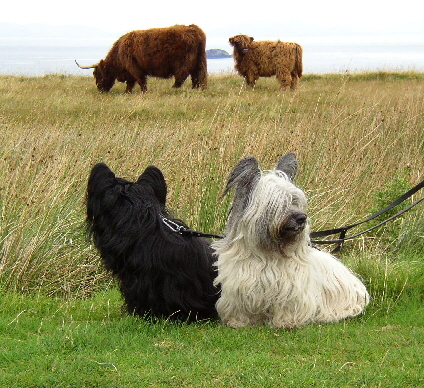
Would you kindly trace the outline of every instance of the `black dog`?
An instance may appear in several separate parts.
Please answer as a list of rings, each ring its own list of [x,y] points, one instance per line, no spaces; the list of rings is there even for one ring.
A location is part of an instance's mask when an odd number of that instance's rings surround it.
[[[176,225],[186,226],[182,221],[172,218],[165,206],[167,191],[166,183],[161,171],[152,165],[148,167],[136,182],[130,182],[122,178],[117,178],[106,164],[100,163],[93,167],[88,182],[86,202],[88,231],[101,255],[104,265],[118,279],[128,312],[145,317],[160,317],[190,322],[198,320],[216,318],[215,303],[220,292],[213,284],[216,273],[213,267],[213,250],[206,241],[197,237],[184,236],[173,230]]]

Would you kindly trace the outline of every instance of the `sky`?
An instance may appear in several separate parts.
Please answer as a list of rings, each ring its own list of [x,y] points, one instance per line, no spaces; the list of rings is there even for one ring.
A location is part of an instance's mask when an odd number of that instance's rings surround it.
[[[309,62],[311,71],[337,71],[342,68],[358,69],[362,66],[369,69],[378,66],[423,68],[424,42],[424,16],[422,0],[303,0],[299,1],[277,0],[204,0],[123,0],[116,2],[93,0],[5,0],[0,7],[0,63],[5,52],[14,48],[17,41],[30,45],[57,45],[58,40],[64,48],[79,45],[86,41],[87,47],[99,46],[95,55],[93,50],[78,54],[78,58],[97,61],[118,37],[129,31],[183,24],[196,24],[205,31],[207,38],[207,49],[222,49],[231,54],[233,49],[229,44],[228,38],[237,34],[246,34],[258,40],[277,40],[297,42],[304,48],[304,59]],[[328,52],[333,53],[330,62]]]
[[[293,30],[300,34],[304,24],[326,29],[334,29],[338,35],[346,31],[360,33],[378,33],[391,32],[402,34],[411,26],[423,26],[420,34],[424,36],[424,13],[422,9],[422,0],[357,0],[350,2],[339,0],[304,0],[300,1],[268,0],[250,1],[218,0],[207,1],[191,0],[162,0],[158,1],[124,0],[118,2],[76,0],[60,2],[56,0],[18,1],[3,1],[1,7],[0,22],[24,24],[37,23],[52,25],[82,25],[96,27],[108,32],[126,32],[132,30],[167,26],[177,24],[196,24],[206,31],[230,27],[248,29],[249,25],[279,25],[282,32],[285,26],[298,23],[299,31]],[[250,33],[247,31],[236,31],[235,33]]]

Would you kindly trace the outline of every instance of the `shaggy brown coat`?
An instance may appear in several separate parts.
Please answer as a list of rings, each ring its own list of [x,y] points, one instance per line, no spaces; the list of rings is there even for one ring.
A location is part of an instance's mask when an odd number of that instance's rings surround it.
[[[298,43],[275,41],[254,41],[254,38],[246,35],[236,35],[228,40],[234,48],[233,54],[235,62],[235,68],[239,74],[245,78],[248,85],[254,87],[257,80],[261,77],[269,77],[275,75],[280,84],[280,89],[285,90],[289,85],[292,91],[297,87],[299,78],[302,76],[302,48]]]
[[[105,92],[110,91],[116,80],[127,83],[126,92],[131,93],[136,81],[140,86],[142,91],[147,92],[147,76],[166,78],[175,77],[174,88],[180,88],[190,74],[192,81],[192,87],[205,89],[207,85],[206,34],[196,25],[176,25],[171,27],[132,31],[119,38],[114,44],[105,59],[94,65],[80,68],[94,68],[94,75],[97,87],[101,91]]]

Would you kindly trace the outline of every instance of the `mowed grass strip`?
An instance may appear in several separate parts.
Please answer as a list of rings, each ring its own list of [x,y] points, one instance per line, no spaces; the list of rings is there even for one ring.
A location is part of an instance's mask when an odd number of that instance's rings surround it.
[[[267,327],[258,327],[236,330],[222,326],[218,323],[180,324],[163,321],[151,322],[118,313],[121,301],[117,290],[99,293],[86,300],[64,300],[45,297],[40,295],[24,297],[13,293],[0,294],[2,313],[0,317],[0,387],[137,387],[141,386],[162,387],[392,387],[402,386],[411,387],[421,386],[424,382],[423,362],[424,312],[422,301],[410,298],[399,300],[390,310],[382,311],[371,307],[365,316],[330,325],[311,325],[295,330],[274,330]]]

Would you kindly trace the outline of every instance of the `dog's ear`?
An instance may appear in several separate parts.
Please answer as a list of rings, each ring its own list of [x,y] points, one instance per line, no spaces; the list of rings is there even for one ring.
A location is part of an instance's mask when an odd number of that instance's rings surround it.
[[[115,175],[108,166],[104,163],[98,163],[92,168],[91,173],[91,175],[94,176],[102,176],[107,179],[108,178],[115,178]]]
[[[166,201],[167,191],[167,187],[165,179],[160,169],[154,166],[150,166],[145,169],[142,175],[141,174],[136,183],[141,184],[146,184],[150,186],[153,190],[154,194],[157,198],[160,204],[165,205]]]
[[[248,156],[240,161],[233,169],[230,174],[228,178],[226,187],[223,195],[225,195],[234,187],[236,187],[236,195],[238,196],[247,197],[257,181],[260,176],[260,170],[258,162],[253,156]]]
[[[105,163],[97,163],[92,169],[89,177],[88,184],[88,192],[96,191],[111,184],[111,183],[115,181],[115,175]]]
[[[275,168],[277,170],[281,171],[286,174],[290,181],[294,182],[294,180],[297,174],[298,169],[298,165],[295,154],[293,153],[287,153],[279,158],[278,162]]]
[[[257,161],[254,157],[250,156],[240,161],[231,172],[228,178],[226,187],[223,195],[227,194],[229,190],[235,187],[236,189],[234,198],[230,212],[233,216],[229,218],[227,226],[231,223],[236,221],[241,215],[248,205],[251,193],[260,178],[261,172]]]
[[[87,219],[88,225],[92,225],[95,219],[102,211],[104,203],[104,194],[108,189],[116,184],[116,179],[115,175],[105,163],[97,163],[92,169],[88,180],[85,199],[87,210]],[[110,196],[108,196],[109,200]]]

